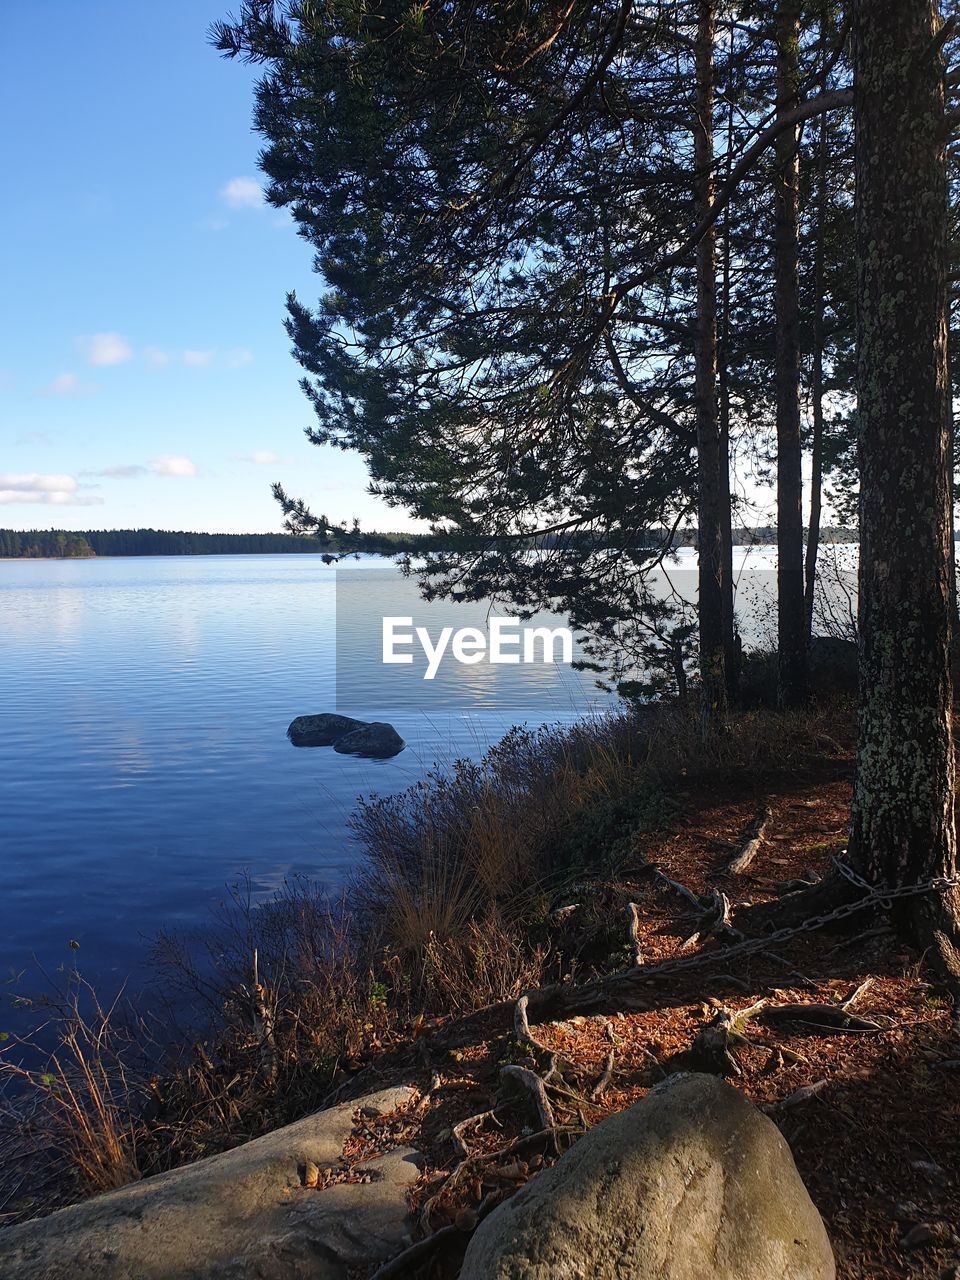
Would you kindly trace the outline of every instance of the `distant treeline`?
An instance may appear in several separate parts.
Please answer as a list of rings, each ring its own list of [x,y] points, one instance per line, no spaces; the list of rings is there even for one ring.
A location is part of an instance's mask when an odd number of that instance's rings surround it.
[[[337,551],[336,540],[321,541],[285,533],[250,534],[223,534],[145,529],[72,531],[44,530],[19,531],[0,529],[0,558],[81,558],[93,556],[157,556],[230,554],[329,553]],[[417,550],[433,543],[431,535],[371,532],[350,534],[350,550],[391,553]]]
[[[146,529],[71,532],[58,530],[19,531],[0,529],[0,558],[81,558],[95,556],[158,556],[298,553],[302,554],[335,553],[339,550],[387,554],[435,549],[441,540],[431,534],[350,531],[340,548],[335,537],[325,541],[284,533],[246,534],[224,534]],[[735,529],[733,539],[736,545],[776,544],[776,529],[765,528]],[[821,533],[821,542],[855,542],[856,535],[849,530],[825,528]],[[673,534],[673,546],[696,546],[696,530],[679,530]],[[662,546],[663,531],[653,530],[641,545]],[[549,537],[542,541],[549,545],[554,541]],[[579,534],[580,541],[591,535]]]

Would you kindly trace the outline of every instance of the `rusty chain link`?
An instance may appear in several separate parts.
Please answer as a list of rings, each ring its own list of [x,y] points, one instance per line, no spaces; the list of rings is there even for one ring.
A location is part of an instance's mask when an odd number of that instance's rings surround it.
[[[701,967],[755,952],[761,952],[778,943],[821,928],[855,914],[874,904],[880,905],[887,911],[893,900],[960,887],[960,876],[948,877],[939,876],[905,885],[889,886],[872,886],[837,856],[833,861],[839,873],[851,883],[863,891],[863,896],[838,906],[830,911],[809,917],[795,926],[785,927],[759,938],[752,938],[716,950],[701,952],[693,956],[666,960],[632,971],[635,976],[644,978]],[[629,970],[616,976],[624,979],[632,974]]]

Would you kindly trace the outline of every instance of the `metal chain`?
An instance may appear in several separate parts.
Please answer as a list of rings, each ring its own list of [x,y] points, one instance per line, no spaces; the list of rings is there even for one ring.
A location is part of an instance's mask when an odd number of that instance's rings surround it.
[[[633,971],[626,971],[615,976],[625,978],[635,975],[643,977],[688,970],[747,954],[766,950],[775,944],[818,929],[858,913],[873,904],[880,904],[887,910],[892,900],[960,887],[960,876],[948,877],[939,876],[911,884],[894,886],[872,886],[839,858],[832,859],[838,871],[853,884],[864,891],[864,897],[842,904],[828,912],[809,917],[795,926],[782,928],[760,938],[748,939],[720,949],[687,957],[667,960]]]

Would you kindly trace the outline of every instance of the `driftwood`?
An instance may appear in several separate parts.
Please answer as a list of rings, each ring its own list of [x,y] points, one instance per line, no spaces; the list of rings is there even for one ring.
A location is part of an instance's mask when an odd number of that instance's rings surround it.
[[[749,867],[754,860],[764,841],[767,827],[772,818],[772,811],[768,805],[755,826],[751,835],[735,858],[729,863],[727,869],[730,874],[743,874]]]

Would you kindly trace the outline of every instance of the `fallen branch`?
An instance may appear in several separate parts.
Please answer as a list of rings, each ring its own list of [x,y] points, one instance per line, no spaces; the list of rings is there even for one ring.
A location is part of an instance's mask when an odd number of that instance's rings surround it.
[[[764,841],[767,827],[772,818],[772,811],[768,805],[764,811],[752,834],[736,857],[729,862],[727,870],[731,874],[743,874],[754,860]]]

